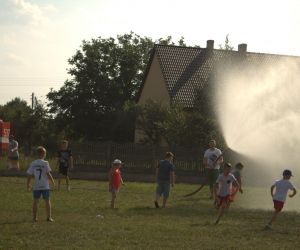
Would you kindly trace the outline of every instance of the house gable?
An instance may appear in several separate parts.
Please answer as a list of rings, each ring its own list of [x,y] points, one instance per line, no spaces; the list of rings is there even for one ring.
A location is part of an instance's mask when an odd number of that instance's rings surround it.
[[[169,105],[170,103],[170,98],[169,93],[167,89],[166,82],[164,78],[160,63],[157,54],[158,53],[154,53],[151,63],[143,84],[141,92],[139,97],[138,104],[141,105],[145,104],[148,100],[151,100],[162,104],[166,104]]]

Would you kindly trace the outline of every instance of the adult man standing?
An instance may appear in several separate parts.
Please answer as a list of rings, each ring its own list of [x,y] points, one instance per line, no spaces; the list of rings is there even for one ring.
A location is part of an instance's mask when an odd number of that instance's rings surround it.
[[[216,141],[214,140],[210,140],[209,143],[209,148],[205,151],[204,155],[203,164],[204,164],[207,181],[210,187],[210,191],[211,195],[210,197],[212,200],[214,192],[213,191],[213,187],[219,175],[220,164],[223,162],[223,158],[222,153],[220,149],[216,148]]]

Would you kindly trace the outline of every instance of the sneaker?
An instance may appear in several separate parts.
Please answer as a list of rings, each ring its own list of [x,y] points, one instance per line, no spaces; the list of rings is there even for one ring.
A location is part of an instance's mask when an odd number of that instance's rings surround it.
[[[154,202],[156,208],[159,208],[159,205],[157,201]]]
[[[264,230],[271,230],[271,226],[272,225],[268,224],[264,227]]]
[[[54,219],[53,218],[49,218],[48,217],[47,222],[54,222]]]
[[[33,218],[33,221],[34,223],[39,221],[38,220],[36,217],[34,220]]]

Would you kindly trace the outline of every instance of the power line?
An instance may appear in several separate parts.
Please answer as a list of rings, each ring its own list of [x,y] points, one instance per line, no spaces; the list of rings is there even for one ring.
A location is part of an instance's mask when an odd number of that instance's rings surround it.
[[[60,86],[64,84],[54,84],[48,85],[50,86],[45,86],[45,84],[11,84],[7,85],[9,84],[2,85],[0,82],[0,87],[32,87],[47,88],[51,88],[51,85],[54,86]]]

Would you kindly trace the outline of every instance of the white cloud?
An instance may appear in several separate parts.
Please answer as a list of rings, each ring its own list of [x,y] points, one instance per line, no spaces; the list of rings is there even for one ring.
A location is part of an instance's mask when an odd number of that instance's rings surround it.
[[[14,64],[25,65],[28,63],[26,61],[22,56],[11,53],[8,53],[6,56],[9,61]]]
[[[0,44],[6,46],[13,46],[17,45],[17,40],[15,34],[1,34],[0,37]]]
[[[35,4],[25,0],[3,0],[0,12],[0,26],[13,25],[35,25],[35,26],[44,24],[49,22],[51,20],[47,17],[47,13],[55,11],[57,9],[52,5],[48,4],[42,5]]]

